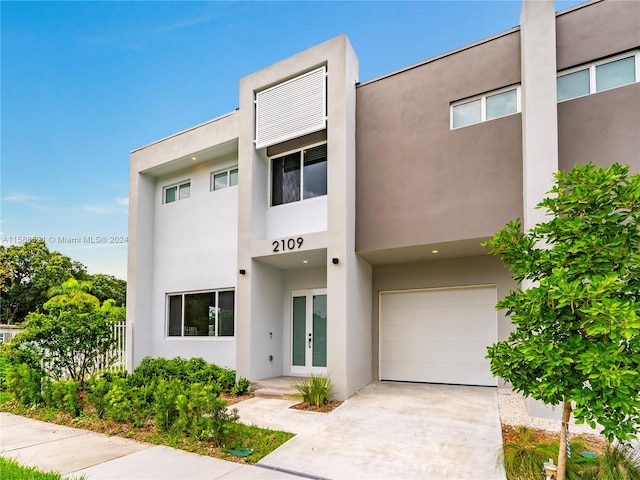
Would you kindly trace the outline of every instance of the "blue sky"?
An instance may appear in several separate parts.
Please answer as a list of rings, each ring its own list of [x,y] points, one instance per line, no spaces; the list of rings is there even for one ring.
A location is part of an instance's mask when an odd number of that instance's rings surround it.
[[[342,33],[347,33],[359,58],[362,82],[495,34],[519,24],[520,1],[513,1],[313,2],[1,2],[0,242],[3,246],[22,242],[27,237],[43,237],[52,250],[57,250],[86,265],[90,273],[104,273],[126,278],[126,256],[129,152],[135,148],[234,110],[238,105],[239,79],[275,62]],[[557,11],[582,2],[564,1],[556,3]]]

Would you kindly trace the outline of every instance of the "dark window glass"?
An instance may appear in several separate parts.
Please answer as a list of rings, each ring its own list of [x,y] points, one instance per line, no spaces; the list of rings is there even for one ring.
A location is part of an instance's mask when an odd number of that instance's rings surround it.
[[[225,291],[223,292],[219,292],[219,301],[218,320],[219,336],[234,336],[234,291]]]
[[[304,199],[327,195],[327,160],[326,145],[322,145],[317,147],[311,148],[304,152],[304,169],[303,173],[304,189],[303,197]]]
[[[169,297],[169,305],[168,336],[182,336],[182,295],[174,295]]]
[[[184,322],[184,336],[211,336],[215,335],[215,292],[206,293],[190,294],[185,295]]]
[[[298,201],[300,200],[300,178],[301,174],[300,155],[300,151],[272,160],[272,206]]]
[[[165,203],[171,203],[175,201],[176,201],[177,193],[177,187],[170,187],[165,190]]]

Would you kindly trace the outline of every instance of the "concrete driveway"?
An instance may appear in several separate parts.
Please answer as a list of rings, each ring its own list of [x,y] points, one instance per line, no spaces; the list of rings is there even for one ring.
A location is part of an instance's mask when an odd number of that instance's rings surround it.
[[[503,450],[496,388],[396,383],[383,382],[370,384],[329,414],[304,412],[288,408],[294,401],[255,398],[236,404],[242,421],[266,427],[293,431],[297,436],[258,462],[265,467],[274,467],[313,477],[336,479],[465,479],[482,480],[505,479],[504,469],[498,459]]]

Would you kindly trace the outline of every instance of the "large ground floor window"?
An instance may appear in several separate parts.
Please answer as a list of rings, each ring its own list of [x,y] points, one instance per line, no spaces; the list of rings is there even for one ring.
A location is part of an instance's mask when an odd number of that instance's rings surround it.
[[[225,337],[234,336],[234,324],[235,320],[234,309],[234,290],[216,290],[193,293],[179,293],[167,295],[167,314],[168,336],[173,337],[188,336]]]

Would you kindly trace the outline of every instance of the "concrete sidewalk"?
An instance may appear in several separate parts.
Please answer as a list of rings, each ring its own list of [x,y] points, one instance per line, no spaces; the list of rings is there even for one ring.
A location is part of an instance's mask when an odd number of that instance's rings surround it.
[[[252,465],[246,465],[198,455],[171,448],[141,443],[136,441],[48,423],[6,413],[0,413],[0,455],[15,459],[23,465],[33,466],[46,471],[56,471],[70,478],[83,475],[88,480],[108,479],[131,480],[152,480],[249,479],[300,479],[300,476]]]

